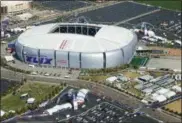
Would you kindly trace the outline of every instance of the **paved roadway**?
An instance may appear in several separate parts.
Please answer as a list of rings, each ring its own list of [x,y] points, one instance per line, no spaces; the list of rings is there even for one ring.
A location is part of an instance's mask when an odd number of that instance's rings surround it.
[[[95,93],[99,94],[99,93],[118,101],[118,102],[122,102],[122,103],[130,105],[131,107],[138,108],[139,106],[143,106],[143,103],[142,103],[138,100],[121,92],[106,86],[101,85],[91,82],[79,80],[73,79],[66,79],[58,77],[50,77],[40,76],[28,75],[24,75],[21,73],[16,73],[6,69],[2,68],[1,69],[1,77],[6,78],[15,79],[13,78],[19,79],[23,78],[23,76],[30,80],[39,81],[50,82],[54,83],[58,83],[62,81],[63,81],[70,85],[75,86],[88,88],[92,90]],[[171,116],[167,114],[157,110],[153,111],[152,109],[143,107],[141,110],[142,111],[157,119],[161,120],[165,122],[181,122],[181,119],[179,119],[173,116]]]

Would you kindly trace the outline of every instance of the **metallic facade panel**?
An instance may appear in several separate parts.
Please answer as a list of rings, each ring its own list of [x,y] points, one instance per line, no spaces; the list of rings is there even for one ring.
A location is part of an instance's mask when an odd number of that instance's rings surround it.
[[[79,57],[80,53],[76,52],[70,52],[69,56],[70,64],[70,68],[80,68],[80,58]]]
[[[132,56],[132,46],[128,45],[122,48],[124,52],[124,62],[126,65]]]
[[[124,62],[124,59],[122,55],[122,51],[119,49],[118,50],[110,51],[111,52],[106,52],[106,68],[119,66],[120,65]]]
[[[38,64],[38,49],[35,49],[24,46],[23,52],[24,56],[24,59],[26,63],[34,64]]]
[[[40,62],[39,60],[40,64],[45,65],[55,66],[55,59],[54,50],[40,49],[40,57],[39,55]]]
[[[81,58],[82,68],[103,68],[103,64],[104,62],[103,57],[103,53],[82,53]]]
[[[15,50],[18,57],[22,62],[23,60],[22,52],[23,50],[23,45],[22,45],[17,41],[16,40],[15,47],[16,47]]]
[[[60,51],[56,51],[56,66],[59,67],[68,67],[68,61],[69,63],[68,58],[68,52]]]

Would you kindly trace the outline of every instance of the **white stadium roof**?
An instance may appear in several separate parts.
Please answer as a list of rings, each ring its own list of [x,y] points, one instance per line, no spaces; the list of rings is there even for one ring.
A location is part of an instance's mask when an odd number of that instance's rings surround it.
[[[26,31],[18,38],[18,42],[23,45],[28,47],[42,49],[49,49],[65,51],[82,52],[103,52],[118,49],[127,45],[131,42],[134,37],[134,35],[132,31],[126,29],[121,27],[105,25],[87,24],[80,24],[83,25],[101,27],[101,29],[97,32],[95,36],[91,36],[79,34],[63,33],[48,33],[54,28],[59,26],[60,24],[58,23],[54,23],[56,24],[49,24],[38,26],[33,27],[33,28]],[[61,44],[65,44],[63,48],[60,49]],[[65,23],[63,24],[61,22],[61,26],[62,25],[66,24]],[[77,22],[76,25],[79,25]],[[70,23],[66,23],[67,25]]]

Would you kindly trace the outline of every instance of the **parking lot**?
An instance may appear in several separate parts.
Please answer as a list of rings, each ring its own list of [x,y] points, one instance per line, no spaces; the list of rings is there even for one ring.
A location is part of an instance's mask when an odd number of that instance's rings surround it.
[[[59,104],[64,103],[64,94],[70,89],[74,87],[67,87],[57,98],[53,99],[56,101],[54,101],[44,108],[38,110],[28,114],[23,117],[19,118],[18,121],[44,121],[58,121],[61,123],[68,121],[76,123],[103,123],[109,123],[113,122],[116,123],[120,123],[129,121],[133,122],[135,120],[131,120],[134,119],[138,122],[135,123],[140,123],[141,118],[142,120],[143,118],[145,122],[156,123],[156,120],[152,120],[154,119],[148,117],[144,114],[138,113],[133,113],[133,109],[128,106],[124,105],[124,104],[113,101],[108,98],[104,96],[100,96],[96,95],[92,92],[87,95],[87,99],[85,103],[83,105],[79,106],[78,110],[74,110],[70,109],[68,110],[64,110],[54,114],[51,116],[42,116],[40,115],[44,110],[53,106],[58,98],[59,97],[61,97],[61,100]],[[73,88],[77,91],[79,89],[75,88]],[[67,117],[68,114],[71,117]],[[33,117],[28,117],[31,115]]]
[[[171,40],[178,39],[180,39],[181,33],[182,35],[181,28],[181,16],[180,12],[178,12],[167,10],[163,10],[163,9],[158,12],[154,13],[153,13],[143,17],[129,21],[128,23],[132,25],[134,25],[138,24],[142,22],[147,22],[153,25],[155,29],[156,34],[160,36],[165,37],[165,34],[167,38]]]
[[[136,16],[140,14],[148,12],[156,9],[156,7],[147,6],[139,4],[128,2],[121,2],[121,3],[114,5],[110,6],[95,10],[92,11],[79,14],[77,15],[80,16],[84,16],[89,18],[90,20],[91,18],[92,23],[97,22],[101,22],[99,23],[106,22],[117,22],[130,18],[134,16]]]
[[[47,1],[41,2],[43,1],[36,1],[38,2],[34,2],[36,3],[51,9],[62,11],[68,11],[80,8],[91,5],[89,2],[79,1]]]
[[[130,113],[127,111],[117,106],[107,102],[104,102],[94,107],[88,111],[78,116],[73,118],[70,120],[69,121],[76,123],[109,123],[119,123],[130,122],[141,123],[141,119],[140,119],[141,117],[143,122],[157,123],[158,122],[154,120],[143,115],[144,116],[142,116],[138,114],[134,114]]]

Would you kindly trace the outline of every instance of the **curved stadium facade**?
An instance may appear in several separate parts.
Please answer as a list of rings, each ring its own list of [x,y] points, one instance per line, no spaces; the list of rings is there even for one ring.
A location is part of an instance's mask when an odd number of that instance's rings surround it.
[[[52,24],[48,24],[34,27],[26,31],[19,36],[15,44],[16,53],[20,60],[24,61],[26,63],[44,66],[64,67],[69,68],[85,68],[90,69],[95,68],[97,69],[102,68],[106,68],[115,67],[130,62],[131,58],[132,58],[135,51],[135,47],[137,42],[137,36],[131,31],[127,29],[121,27],[106,25],[87,24],[77,23],[54,23]]]

